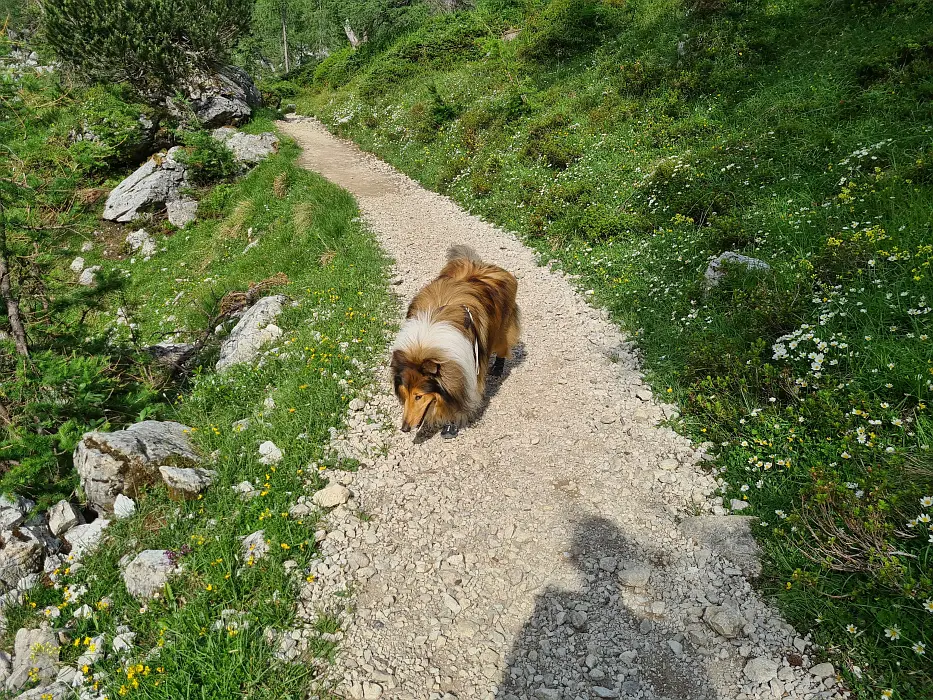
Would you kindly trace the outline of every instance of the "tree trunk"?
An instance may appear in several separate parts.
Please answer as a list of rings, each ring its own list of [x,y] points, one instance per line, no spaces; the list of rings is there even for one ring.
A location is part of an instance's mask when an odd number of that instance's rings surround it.
[[[9,321],[16,349],[20,355],[25,356],[29,354],[25,331],[20,314],[19,303],[12,292],[6,246],[5,232],[0,230],[0,297],[5,303]]]
[[[281,12],[282,36],[283,43],[284,63],[286,73],[290,72],[290,67],[288,49],[287,27],[286,20],[285,6],[283,5]]]
[[[358,38],[352,28],[348,19],[345,20],[344,29],[346,36],[354,49],[358,48],[363,42],[364,44],[367,38],[364,34],[362,39]]]

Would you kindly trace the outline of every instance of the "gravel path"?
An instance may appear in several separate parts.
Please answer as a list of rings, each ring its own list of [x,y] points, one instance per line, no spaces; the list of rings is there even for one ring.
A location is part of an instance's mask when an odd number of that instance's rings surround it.
[[[396,287],[404,305],[441,268],[449,244],[468,243],[486,260],[511,270],[519,279],[519,302],[523,315],[523,345],[501,380],[489,383],[487,408],[478,421],[453,440],[414,439],[398,430],[399,413],[383,366],[378,393],[353,405],[346,433],[334,436],[334,450],[362,461],[359,472],[328,474],[353,492],[350,501],[331,511],[318,535],[324,556],[301,596],[307,636],[321,610],[341,617],[340,650],[332,675],[338,691],[353,698],[539,699],[631,698],[693,700],[720,698],[839,697],[832,667],[812,665],[809,645],[752,591],[747,579],[760,571],[745,517],[726,515],[713,495],[717,480],[702,464],[706,455],[659,422],[674,409],[657,402],[642,381],[635,352],[616,327],[586,303],[563,274],[537,265],[534,253],[513,236],[461,210],[448,199],[428,191],[385,164],[331,135],[315,120],[295,119],[278,125],[305,149],[299,162],[355,194],[364,217],[397,265]]]

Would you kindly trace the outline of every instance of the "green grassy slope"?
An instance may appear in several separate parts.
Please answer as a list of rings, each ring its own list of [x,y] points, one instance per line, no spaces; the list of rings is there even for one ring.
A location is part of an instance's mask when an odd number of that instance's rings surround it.
[[[87,266],[100,265],[97,299],[61,310],[47,340],[36,331],[32,360],[20,362],[5,343],[0,367],[16,369],[3,375],[0,397],[14,412],[0,434],[0,460],[5,486],[48,503],[65,496],[77,501],[69,451],[85,429],[113,430],[147,417],[184,422],[218,480],[196,500],[174,502],[160,484],[141,495],[135,517],[111,523],[101,549],[77,567],[67,561],[26,595],[22,605],[6,607],[2,647],[10,652],[15,631],[53,621],[63,632],[62,661],[73,665],[103,635],[108,657],[81,669],[85,685],[110,698],[304,698],[315,673],[309,659],[331,655],[333,643],[316,638],[295,664],[278,663],[264,632],[293,625],[296,595],[315,553],[315,517],[288,517],[299,497],[324,485],[318,471],[332,430],[340,427],[348,403],[370,379],[368,368],[384,352],[388,298],[383,253],[365,228],[352,196],[295,164],[299,148],[289,141],[244,177],[199,190],[199,220],[180,232],[161,220],[144,224],[158,246],[150,261],[129,252],[124,239],[135,227],[100,222],[101,199],[82,195],[90,187],[117,183],[134,165],[100,170],[97,147],[70,143],[68,132],[100,91],[65,91],[53,76],[14,86],[14,96],[30,109],[28,121],[3,111],[0,127],[17,181],[29,182],[33,190],[6,210],[10,246],[22,247],[35,226],[49,227],[41,241],[46,285],[57,301],[85,292],[67,265],[79,254]],[[215,374],[218,341],[212,338],[192,375],[170,383],[139,349],[161,341],[192,342],[201,339],[223,296],[282,273],[288,278],[266,292],[285,294],[293,302],[275,322],[285,333],[255,362]],[[136,601],[125,590],[120,559],[147,549],[171,549],[183,569],[157,601]],[[272,551],[256,561],[241,554],[241,538],[261,529]],[[137,635],[126,660],[110,652],[112,640],[124,625]],[[285,454],[275,467],[260,464],[258,446],[271,439]],[[248,479],[260,495],[243,502],[232,487]],[[129,109],[106,96],[101,118],[116,121],[113,109]],[[260,116],[243,129],[269,131],[273,123]],[[319,632],[335,632],[335,620],[320,619]],[[91,615],[75,619],[74,611],[87,604]],[[233,423],[244,418],[250,427],[234,430]],[[115,405],[121,391],[134,400]],[[331,465],[352,470],[352,463]]]
[[[723,497],[746,501],[768,559],[763,586],[799,628],[812,631],[858,697],[927,698],[933,640],[933,478],[931,396],[933,389],[933,230],[933,8],[926,2],[828,4],[811,0],[681,4],[672,0],[634,0],[626,4],[552,0],[525,16],[467,12],[436,18],[390,45],[335,53],[316,68],[298,107],[477,213],[517,231],[546,258],[558,258],[640,342],[653,386],[683,407],[679,429],[719,447]],[[766,260],[772,271],[760,274],[732,270],[718,288],[706,292],[702,276],[711,257],[731,250]],[[504,29],[523,29],[514,42],[501,39]]]

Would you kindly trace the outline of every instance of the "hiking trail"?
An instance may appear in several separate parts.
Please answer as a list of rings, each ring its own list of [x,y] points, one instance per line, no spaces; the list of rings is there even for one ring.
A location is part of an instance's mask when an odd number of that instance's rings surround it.
[[[354,500],[331,511],[317,535],[324,557],[301,593],[300,613],[309,634],[322,609],[341,616],[337,664],[327,672],[348,697],[467,700],[633,698],[677,700],[840,697],[832,667],[810,658],[810,646],[754,591],[747,580],[760,572],[747,518],[723,512],[714,473],[702,464],[709,456],[660,422],[675,410],[658,402],[642,380],[636,351],[602,311],[589,307],[564,274],[536,264],[535,253],[513,236],[465,212],[447,198],[427,190],[384,163],[337,138],[312,118],[293,118],[278,125],[303,148],[299,163],[350,191],[357,198],[363,218],[396,264],[394,283],[404,310],[412,296],[440,270],[450,244],[469,244],[483,257],[518,276],[522,329],[520,346],[501,379],[489,378],[486,410],[453,441],[434,436],[419,442],[398,430],[401,412],[391,391],[385,358],[373,396],[352,404],[347,431],[334,436],[335,451],[361,461],[358,473],[327,471],[328,477],[349,487]]]

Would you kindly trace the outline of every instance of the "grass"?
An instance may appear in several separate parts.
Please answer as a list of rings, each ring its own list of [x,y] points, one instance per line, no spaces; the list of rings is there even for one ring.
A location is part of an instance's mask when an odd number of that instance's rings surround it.
[[[514,20],[524,33],[511,43],[499,38],[507,24],[480,10],[433,19],[391,46],[322,61],[297,101],[300,107],[433,189],[446,193],[470,210],[522,234],[544,259],[556,258],[641,344],[651,385],[682,409],[676,428],[717,448],[723,501],[745,500],[767,557],[761,586],[800,630],[810,631],[856,697],[926,698],[933,678],[927,658],[933,642],[933,535],[929,529],[933,497],[930,402],[933,394],[933,251],[930,213],[933,209],[933,9],[927,2],[853,3],[828,7],[810,0],[765,0],[749,3],[694,3],[689,10],[674,0],[590,3],[577,16],[557,0]],[[731,269],[719,287],[706,291],[702,277],[710,259],[729,249],[761,259],[772,267],[766,274]]]
[[[295,623],[295,598],[315,556],[315,516],[296,519],[287,514],[300,496],[322,486],[323,463],[339,469],[356,466],[325,461],[330,432],[340,426],[349,401],[367,385],[372,359],[384,350],[388,294],[384,275],[386,260],[360,219],[352,196],[296,165],[297,146],[284,140],[279,151],[241,179],[197,191],[201,204],[198,221],[181,232],[161,223],[145,225],[159,245],[148,262],[124,249],[125,235],[136,227],[102,226],[87,212],[56,240],[54,255],[62,269],[79,253],[89,265],[101,265],[101,277],[124,280],[84,318],[85,348],[140,348],[165,340],[184,342],[201,338],[225,293],[245,291],[249,285],[284,273],[285,281],[267,292],[287,295],[292,302],[276,321],[285,333],[253,363],[214,373],[218,342],[211,340],[192,375],[180,383],[167,383],[158,370],[143,363],[132,365],[140,384],[147,386],[152,397],[141,417],[178,421],[186,424],[208,467],[219,472],[216,482],[196,500],[172,502],[163,486],[152,487],[140,496],[135,517],[111,523],[101,548],[78,567],[67,561],[27,595],[21,606],[7,608],[6,650],[19,627],[35,627],[51,617],[67,631],[61,659],[72,664],[103,637],[108,656],[82,670],[89,686],[111,698],[305,698],[315,672],[311,657],[329,658],[333,644],[316,638],[295,664],[276,661],[265,631],[286,629]],[[182,568],[157,601],[137,601],[126,592],[120,559],[147,549],[170,549]],[[241,555],[241,538],[262,529],[271,551],[260,560]],[[126,659],[109,652],[115,634],[127,628],[137,635]],[[258,445],[270,439],[285,453],[276,466],[260,465]],[[260,495],[243,502],[232,487],[245,479],[256,485]],[[270,116],[260,115],[244,129],[253,132],[271,129]],[[50,281],[66,286],[70,271],[58,269]],[[94,611],[88,618],[73,618],[74,611],[85,603]],[[134,421],[131,415],[101,425],[106,430]],[[250,427],[234,430],[233,422],[246,418]],[[93,251],[80,253],[84,240],[94,242]],[[321,620],[320,630],[330,630],[332,621]]]

